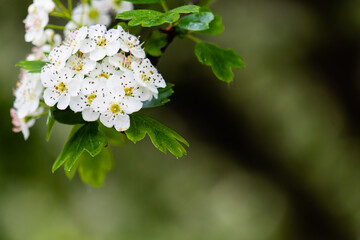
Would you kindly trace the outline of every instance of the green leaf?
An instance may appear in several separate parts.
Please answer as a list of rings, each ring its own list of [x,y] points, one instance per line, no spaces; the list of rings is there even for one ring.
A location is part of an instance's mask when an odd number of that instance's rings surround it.
[[[59,156],[55,162],[52,168],[52,172],[54,172],[63,164],[65,164],[64,168],[68,171],[72,171],[71,170],[82,153],[85,150],[92,156],[94,157],[101,152],[102,148],[106,146],[107,142],[105,134],[99,131],[97,122],[92,122],[84,125],[68,140]]]
[[[46,141],[49,141],[53,127],[55,123],[55,118],[54,118],[52,110],[50,109],[48,114],[47,123],[48,128],[47,126],[46,139]]]
[[[165,23],[173,23],[179,20],[181,13],[191,13],[198,12],[200,7],[192,5],[188,5],[180,7],[171,10],[165,13],[153,10],[144,9],[128,11],[118,14],[116,18],[119,19],[132,19],[128,24],[130,26],[135,26],[140,25],[144,27],[150,27],[157,26],[161,25]]]
[[[182,137],[177,133],[154,119],[150,117],[137,113],[133,113],[130,117],[130,128],[125,132],[128,138],[135,143],[143,139],[147,133],[155,147],[161,151],[165,153],[169,150],[172,154],[178,158],[183,156],[186,152],[185,148],[180,144],[183,143],[187,146],[189,146],[188,142]]]
[[[53,116],[55,120],[61,123],[71,125],[79,124],[83,124],[87,122],[83,120],[82,115],[81,113],[77,113],[73,112],[70,108],[68,108],[64,110],[59,110],[58,108],[54,107],[52,107],[50,111],[51,111]]]
[[[106,172],[112,170],[113,166],[113,157],[111,152],[109,148],[104,148],[97,156],[93,157],[88,154],[89,153],[84,152],[81,156],[79,162],[79,173],[80,177],[84,183],[92,185],[94,187],[101,187],[103,184],[106,176]]]
[[[78,162],[77,160],[73,168],[69,171],[68,171],[64,169],[65,174],[69,180],[72,180],[75,175],[79,165],[81,158],[84,154],[85,154],[89,155],[85,152],[83,152],[79,158]]]
[[[100,123],[99,130],[101,131],[106,135],[107,139],[109,145],[118,146],[122,146],[126,144],[126,136],[123,132],[119,132],[114,128],[108,128],[101,124]]]
[[[209,27],[209,29],[203,31],[199,31],[198,33],[207,34],[217,35],[222,33],[224,31],[224,27],[222,23],[222,17],[220,15],[216,14],[214,16],[214,20],[210,22]]]
[[[167,82],[167,86],[164,88],[159,88],[158,91],[158,98],[156,99],[154,98],[150,101],[143,102],[143,108],[152,108],[162,106],[166,104],[166,103],[170,101],[169,97],[174,93],[173,89],[174,84],[168,83]]]
[[[192,31],[200,31],[204,30],[209,29],[209,24],[214,20],[214,16],[212,12],[206,11],[208,12],[203,12],[191,14],[186,16],[181,19],[180,20],[178,26],[181,28]]]
[[[47,62],[41,61],[22,61],[15,65],[19,67],[20,67],[25,70],[26,70],[30,73],[41,73],[41,70],[43,66],[47,64]]]
[[[149,4],[160,3],[164,0],[124,0],[130,2],[131,2],[135,4]]]
[[[165,34],[160,33],[160,32],[156,30],[154,31],[153,31],[151,35],[146,41],[144,46],[145,48],[146,53],[152,56],[158,57],[162,55],[163,54],[161,50],[162,48],[166,46],[167,42],[167,38]]]
[[[228,83],[232,81],[234,77],[232,70],[232,68],[240,69],[244,69],[244,64],[242,59],[234,50],[230,49],[222,49],[217,46],[216,45],[204,42],[201,42],[196,45],[195,49],[195,53],[199,61],[203,64],[211,67],[213,71],[217,78],[223,81]]]

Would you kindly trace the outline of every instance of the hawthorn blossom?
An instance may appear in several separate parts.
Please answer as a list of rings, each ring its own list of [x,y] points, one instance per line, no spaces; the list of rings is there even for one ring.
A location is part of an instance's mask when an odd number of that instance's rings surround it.
[[[97,63],[89,58],[89,54],[85,54],[80,52],[77,52],[77,53],[70,56],[66,63],[66,67],[75,71],[78,73],[87,74],[95,69],[95,67]]]
[[[96,66],[93,71],[92,71],[88,74],[90,78],[97,79],[103,78],[107,79],[111,76],[115,74],[120,75],[122,75],[122,71],[117,70],[114,66],[110,64],[108,58],[106,58],[100,63],[96,63]]]
[[[103,59],[106,55],[109,56],[115,55],[119,51],[120,47],[120,41],[118,41],[119,35],[119,30],[113,29],[106,31],[106,26],[102,25],[96,25],[89,27],[88,32],[89,39],[85,40],[80,49],[83,53],[90,53],[90,59],[97,61]]]
[[[99,1],[93,0],[91,4],[87,3],[83,3],[74,8],[72,12],[72,19],[75,21],[71,21],[64,27],[69,30],[78,28],[75,22],[81,25],[82,26],[89,26],[97,24],[110,25],[111,21],[109,10],[110,10],[108,6],[102,1]]]
[[[56,47],[49,53],[49,59],[50,63],[52,63],[55,68],[60,69],[64,68],[64,67],[72,52],[70,48],[64,45],[60,45],[62,46]]]
[[[165,80],[163,79],[162,75],[158,73],[157,69],[152,65],[149,59],[144,59],[140,64],[136,62],[132,62],[132,68],[134,73],[134,77],[137,82],[139,85],[144,87],[151,91],[154,97],[157,98],[158,91],[157,88],[165,88],[166,86]]]
[[[125,52],[129,52],[134,56],[138,58],[145,58],[145,53],[144,49],[142,49],[141,44],[139,39],[133,35],[127,32],[126,32],[119,24],[118,29],[120,36],[120,46],[121,50]]]
[[[119,0],[105,0],[106,3],[109,8],[116,13],[119,13],[127,11],[133,10],[134,8],[133,4],[130,2]],[[96,0],[98,1],[100,0]]]
[[[43,97],[46,104],[51,107],[57,103],[57,108],[61,110],[66,109],[69,105],[71,96],[76,96],[79,94],[82,80],[84,79],[84,74],[78,74],[74,75],[74,71],[67,68],[64,68],[59,70],[51,69],[51,65],[48,65],[43,68],[41,75],[41,81],[43,85],[47,89],[45,89]]]
[[[140,59],[137,58],[131,55],[127,56],[122,52],[108,58],[109,59],[109,63],[115,67],[117,67],[124,72],[128,71],[132,71],[132,70],[131,66],[132,62],[136,62],[140,63]]]
[[[49,13],[53,11],[55,7],[55,3],[51,0],[34,0],[33,6],[34,4],[36,7],[44,9],[47,13]]]
[[[74,31],[67,32],[66,37],[66,42],[65,44],[69,46],[69,47],[72,51],[72,54],[75,54],[80,48],[82,43],[85,39],[87,35],[87,31],[88,31],[87,27],[81,27],[81,28]]]
[[[18,112],[13,108],[10,109],[10,114],[12,118],[12,123],[14,127],[12,128],[13,132],[17,133],[21,131],[23,133],[25,141],[26,140],[27,140],[29,136],[29,128],[33,126],[35,123],[35,119],[31,119],[27,121],[26,122],[25,118],[21,118],[18,116]]]
[[[45,27],[48,23],[49,19],[48,12],[42,8],[39,8],[33,4],[29,7],[28,11],[29,13],[24,21],[26,34],[25,35],[25,41],[27,42],[31,42],[35,45],[37,46],[41,46],[46,40],[46,38],[44,34],[44,29]]]
[[[40,74],[36,73],[30,73],[22,71],[20,75],[20,80],[17,88],[14,92],[15,98],[14,106],[17,110],[17,115],[19,118],[23,118],[35,112],[39,105],[40,98],[43,90],[40,79]]]

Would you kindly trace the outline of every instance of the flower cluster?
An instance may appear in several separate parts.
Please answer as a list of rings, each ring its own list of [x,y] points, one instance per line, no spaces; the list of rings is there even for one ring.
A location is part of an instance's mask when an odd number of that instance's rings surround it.
[[[128,115],[141,109],[144,101],[150,101],[153,97],[157,98],[158,88],[164,88],[166,84],[163,78],[149,60],[145,58],[145,53],[141,46],[139,39],[125,31],[119,25],[117,29],[107,30],[105,25],[95,25],[88,27],[84,27],[68,33],[63,44],[53,49],[49,55],[49,64],[43,67],[41,74],[41,82],[44,88],[43,98],[46,105],[52,107],[56,105],[58,109],[63,110],[68,107],[75,112],[81,112],[84,121],[95,121],[99,119],[106,126],[110,128],[114,126],[117,131],[124,131],[130,127],[130,121]]]
[[[25,35],[25,42],[32,42],[34,45],[39,46],[43,45],[46,41],[46,35],[44,30],[49,21],[49,13],[53,11],[55,7],[55,5],[52,0],[34,0],[33,4],[28,7],[28,15],[24,21],[25,25],[26,34]]]

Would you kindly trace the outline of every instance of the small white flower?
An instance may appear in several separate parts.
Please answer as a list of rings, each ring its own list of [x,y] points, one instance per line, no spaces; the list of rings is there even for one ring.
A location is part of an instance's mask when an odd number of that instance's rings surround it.
[[[34,5],[39,8],[43,8],[45,11],[49,13],[53,11],[55,7],[55,3],[51,0],[34,0]]]
[[[139,39],[133,35],[127,32],[120,26],[118,26],[118,30],[120,34],[120,48],[125,52],[129,52],[134,56],[137,58],[145,58],[146,55],[144,49],[142,49],[141,44]]]
[[[70,102],[71,96],[76,96],[79,94],[82,80],[84,79],[84,75],[80,74],[76,74],[74,77],[74,72],[71,70],[66,68],[58,70],[52,68],[48,65],[43,67],[41,75],[41,81],[43,85],[46,89],[45,89],[43,97],[46,104],[51,107],[57,103],[57,108],[63,110],[67,108]]]
[[[36,73],[29,73],[22,71],[20,75],[20,80],[17,88],[14,93],[16,98],[13,106],[17,109],[17,114],[20,119],[35,112],[39,105],[40,98],[43,90],[40,79],[40,74]]]
[[[76,22],[83,26],[89,26],[97,24],[109,25],[111,23],[111,19],[109,11],[109,7],[105,4],[104,4],[103,0],[99,1],[93,0],[91,6],[87,3],[81,4],[74,8],[72,14],[72,19]],[[74,22],[70,21],[65,27],[68,30],[77,28],[77,26]]]
[[[25,35],[25,41],[27,42],[31,42],[35,45],[37,46],[41,46],[46,41],[46,37],[44,34],[44,29],[47,24],[48,24],[49,18],[48,14],[44,9],[37,7],[33,4],[29,6],[29,13],[24,21],[26,34]]]
[[[69,47],[72,51],[72,54],[75,54],[80,48],[82,43],[85,39],[87,35],[88,30],[87,27],[81,27],[81,28],[74,31],[71,31],[67,32],[66,37],[66,42],[65,44],[69,46]]]
[[[89,54],[85,54],[80,52],[77,52],[77,53],[70,56],[66,63],[66,67],[75,71],[75,72],[85,74],[85,75],[94,70],[97,63],[89,58]]]
[[[149,59],[145,59],[139,65],[136,61],[132,63],[132,68],[134,72],[134,75],[135,79],[139,85],[148,88],[153,94],[156,99],[157,97],[158,92],[157,88],[164,88],[166,87],[166,83],[163,78],[162,75],[158,73],[157,69],[152,65]]]
[[[106,84],[105,79],[98,79],[86,78],[82,83],[80,94],[76,96],[71,98],[70,105],[71,110],[75,112],[82,112],[83,119],[86,121],[95,121],[99,118],[100,112],[92,107],[92,102],[101,94],[105,91]]]
[[[109,63],[116,67],[120,68],[123,72],[129,71],[133,71],[132,70],[131,66],[132,62],[136,62],[140,63],[140,60],[137,58],[131,55],[127,56],[122,52],[110,57],[109,58]]]
[[[105,0],[106,3],[109,8],[116,13],[119,13],[127,11],[133,10],[134,8],[133,4],[130,2],[119,0]]]
[[[106,32],[106,26],[101,25],[90,26],[88,31],[89,39],[84,40],[84,42],[79,50],[85,53],[90,53],[90,59],[97,61],[103,59],[106,55],[111,56],[116,54],[120,48],[120,42],[118,41],[119,33],[116,29],[112,29]]]
[[[101,63],[97,62],[96,65],[95,69],[88,74],[89,76],[90,77],[94,79],[98,79],[102,78],[107,79],[114,74],[121,75],[123,74],[122,71],[117,70],[114,66],[110,64],[108,58],[105,58]]]
[[[62,45],[58,47],[55,47],[49,54],[49,62],[53,64],[55,68],[59,69],[64,68],[65,65],[70,56],[72,51],[71,50],[69,47]]]
[[[12,123],[14,127],[13,128],[13,132],[15,132],[17,133],[21,131],[23,133],[25,141],[26,140],[27,140],[29,136],[29,128],[33,126],[35,122],[35,119],[32,119],[26,122],[24,118],[19,118],[17,114],[17,112],[13,107],[10,111],[10,114],[12,118]]]

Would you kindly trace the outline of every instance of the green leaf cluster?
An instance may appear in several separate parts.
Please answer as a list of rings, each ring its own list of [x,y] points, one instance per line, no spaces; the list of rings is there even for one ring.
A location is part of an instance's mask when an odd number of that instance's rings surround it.
[[[152,27],[161,25],[167,23],[172,23],[177,22],[180,18],[180,14],[192,13],[199,12],[200,7],[192,5],[185,5],[187,6],[182,6],[171,10],[165,13],[154,10],[144,9],[128,11],[118,14],[116,18],[121,19],[132,20],[127,24],[130,26],[135,26],[140,25],[143,27]]]

